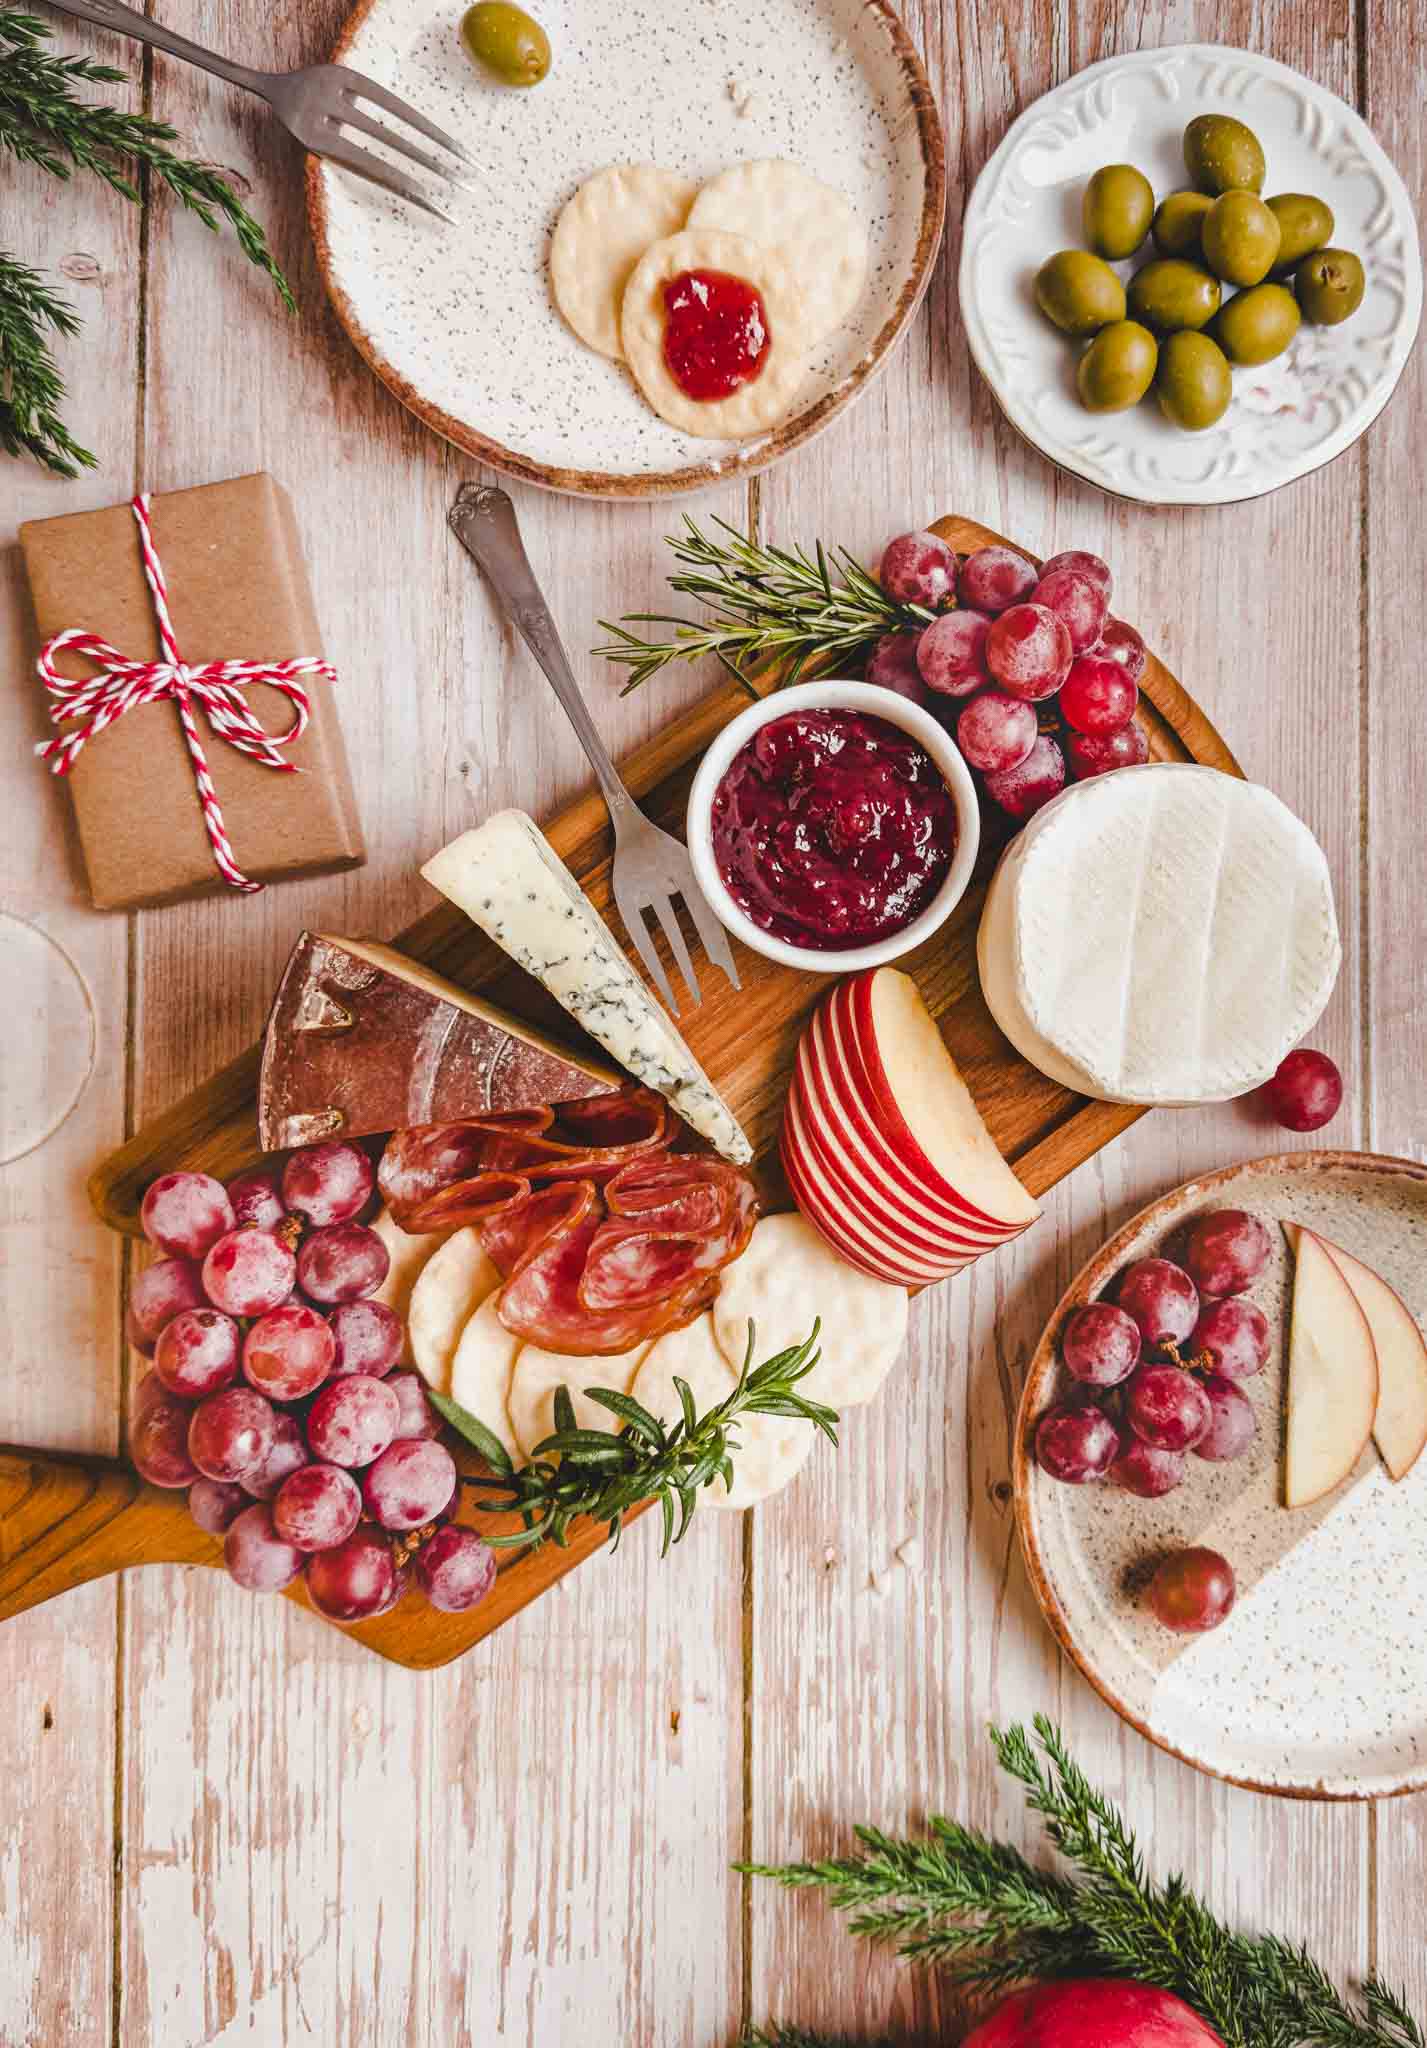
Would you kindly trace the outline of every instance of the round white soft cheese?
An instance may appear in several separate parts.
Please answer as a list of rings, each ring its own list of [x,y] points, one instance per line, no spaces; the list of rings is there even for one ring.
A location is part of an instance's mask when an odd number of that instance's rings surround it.
[[[1335,985],[1341,949],[1326,859],[1308,828],[1270,791],[1198,764],[1153,763],[1110,773],[1070,788],[1033,818],[1007,849],[993,879],[979,929],[978,951],[983,994],[999,1028],[1030,1064],[1067,1087],[1094,1098],[1144,1105],[1188,1105],[1232,1098],[1261,1085],[1319,1018]]]

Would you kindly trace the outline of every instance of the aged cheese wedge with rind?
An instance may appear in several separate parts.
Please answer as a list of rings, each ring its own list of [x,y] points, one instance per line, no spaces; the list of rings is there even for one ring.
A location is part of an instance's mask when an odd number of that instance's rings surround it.
[[[1342,957],[1326,857],[1306,826],[1270,791],[1198,764],[1154,763],[1120,770],[1070,788],[1033,818],[1010,844],[992,881],[977,938],[982,991],[997,1025],[1027,1060],[1054,1081],[1096,1099],[1146,1105],[1185,1105],[1229,1099],[1261,1085],[1318,1019],[1332,991]]]
[[[453,1356],[465,1324],[485,1299],[501,1285],[501,1274],[485,1251],[476,1228],[469,1226],[455,1231],[425,1264],[411,1292],[407,1328],[414,1362],[428,1382],[441,1393],[450,1389]]]
[[[809,1338],[815,1320],[820,1320],[818,1365],[801,1385],[808,1396],[838,1409],[868,1402],[876,1394],[905,1343],[909,1306],[906,1288],[877,1278],[844,1260],[802,1215],[788,1213],[761,1219],[742,1257],[726,1270],[712,1310],[716,1340],[730,1369],[741,1370],[753,1325],[755,1366]]]
[[[414,1364],[410,1344],[409,1317],[410,1298],[416,1282],[428,1261],[453,1234],[451,1229],[422,1234],[408,1233],[402,1229],[384,1206],[369,1225],[385,1246],[389,1257],[388,1271],[381,1285],[371,1297],[389,1307],[401,1318],[403,1325],[403,1364]]]
[[[539,1443],[556,1432],[554,1400],[557,1387],[568,1387],[578,1427],[617,1433],[621,1421],[610,1410],[589,1399],[584,1389],[593,1386],[625,1394],[652,1345],[644,1342],[621,1354],[594,1357],[561,1355],[528,1343],[521,1346],[511,1374],[507,1402],[511,1426],[523,1459],[531,1459]]]
[[[667,1425],[678,1422],[683,1411],[674,1379],[687,1382],[699,1417],[729,1397],[738,1382],[715,1338],[710,1316],[706,1314],[685,1328],[668,1333],[654,1344],[629,1387],[630,1395]],[[733,1482],[731,1488],[718,1478],[700,1492],[701,1502],[732,1511],[746,1509],[785,1487],[809,1458],[818,1432],[813,1424],[796,1418],[751,1414],[740,1417],[735,1425],[738,1442],[731,1455]]]
[[[449,1390],[451,1397],[492,1431],[517,1466],[525,1460],[512,1423],[508,1400],[514,1366],[521,1348],[520,1340],[508,1332],[499,1318],[499,1293],[490,1292],[463,1324],[451,1361]]]
[[[553,995],[583,1029],[636,1080],[657,1091],[691,1127],[734,1163],[748,1163],[753,1150],[730,1110],[634,970],[608,928],[531,819],[519,811],[507,809],[457,838],[426,863],[422,874]]]

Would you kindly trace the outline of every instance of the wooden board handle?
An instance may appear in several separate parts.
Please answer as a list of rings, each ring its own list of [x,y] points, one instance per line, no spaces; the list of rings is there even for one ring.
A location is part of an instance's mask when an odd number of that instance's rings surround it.
[[[166,1493],[145,1483],[133,1469],[122,1462],[0,1445],[0,1622],[76,1586],[133,1565],[162,1562],[216,1562],[217,1544],[188,1519],[184,1493]]]

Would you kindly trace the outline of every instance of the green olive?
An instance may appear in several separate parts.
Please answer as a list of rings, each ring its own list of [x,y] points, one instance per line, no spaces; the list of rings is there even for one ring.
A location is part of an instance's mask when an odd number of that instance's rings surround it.
[[[1098,256],[1112,261],[1132,257],[1145,239],[1154,210],[1153,189],[1139,169],[1127,164],[1114,164],[1098,170],[1089,181],[1082,199],[1082,218],[1085,240]]]
[[[551,51],[547,33],[523,9],[504,0],[483,0],[467,9],[460,23],[461,40],[470,57],[511,87],[531,87],[543,80],[550,69]]]
[[[1224,193],[1213,204],[1202,225],[1203,260],[1223,281],[1242,288],[1255,286],[1267,276],[1278,256],[1281,232],[1277,218],[1261,199],[1250,192],[1239,190]]]
[[[1214,323],[1211,335],[1234,365],[1258,365],[1270,361],[1290,345],[1300,325],[1300,309],[1291,291],[1281,284],[1270,281],[1237,294],[1224,304]]]
[[[1113,270],[1100,258],[1081,250],[1065,250],[1049,258],[1035,275],[1035,296],[1041,311],[1056,326],[1071,336],[1085,336],[1112,322],[1123,320],[1126,310],[1125,288]]]
[[[1155,384],[1157,398],[1165,418],[1185,431],[1202,431],[1215,424],[1228,408],[1233,390],[1230,364],[1219,346],[1205,334],[1186,330],[1169,335],[1161,345]]]
[[[1091,412],[1118,412],[1138,404],[1154,380],[1159,347],[1149,330],[1135,322],[1123,320],[1104,327],[1088,346],[1077,366],[1077,385],[1082,404]]]
[[[1213,203],[1209,196],[1198,191],[1182,190],[1169,194],[1160,204],[1153,217],[1152,231],[1156,246],[1162,256],[1199,259],[1201,253],[1201,232],[1203,220]]]
[[[1231,190],[1261,191],[1266,169],[1263,148],[1253,131],[1237,119],[1223,115],[1201,115],[1190,121],[1184,131],[1182,144],[1186,168],[1199,191],[1216,196]]]
[[[1127,300],[1130,317],[1160,332],[1202,328],[1218,312],[1222,295],[1218,280],[1205,267],[1179,259],[1154,259],[1135,274],[1130,283]]]
[[[1331,239],[1335,225],[1334,213],[1325,202],[1312,195],[1289,193],[1273,196],[1265,202],[1280,224],[1280,242],[1275,268],[1280,274],[1293,269],[1304,256],[1326,245]]]
[[[1322,248],[1304,257],[1294,273],[1294,287],[1298,304],[1305,319],[1316,324],[1335,325],[1349,318],[1361,305],[1365,288],[1363,265],[1355,253],[1337,248]]]

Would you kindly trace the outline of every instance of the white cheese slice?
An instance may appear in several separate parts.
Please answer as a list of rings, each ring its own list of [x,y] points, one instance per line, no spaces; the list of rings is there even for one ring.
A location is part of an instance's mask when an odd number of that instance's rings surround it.
[[[1261,1085],[1322,1014],[1337,978],[1341,949],[1326,859],[1307,827],[1270,791],[1199,765],[1156,763],[1118,771],[1073,787],[1036,815],[1003,855],[988,895],[977,940],[982,989],[996,1023],[1025,1058],[1051,1078],[1091,1098],[1138,1104],[1185,1105],[1233,1098]]]
[[[684,1120],[732,1162],[745,1163],[753,1157],[749,1141],[678,1033],[640,979],[599,914],[531,820],[519,811],[508,809],[456,839],[425,864],[422,873],[527,971],[536,977],[590,1035],[638,1081],[660,1093]]]

